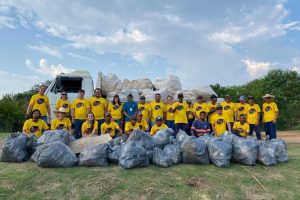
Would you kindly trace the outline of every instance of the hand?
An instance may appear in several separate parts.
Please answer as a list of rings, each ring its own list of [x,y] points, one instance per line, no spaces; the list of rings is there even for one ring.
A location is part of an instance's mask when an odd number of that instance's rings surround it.
[[[275,119],[274,118],[273,123],[276,123],[277,121],[277,119]]]
[[[73,117],[72,119],[72,124],[76,123],[75,122],[75,119]]]
[[[255,126],[258,126],[259,124],[259,122],[257,122],[256,121]]]

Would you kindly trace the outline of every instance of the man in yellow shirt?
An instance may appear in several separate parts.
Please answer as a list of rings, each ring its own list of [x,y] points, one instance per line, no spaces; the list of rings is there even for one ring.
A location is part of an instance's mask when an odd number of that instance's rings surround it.
[[[258,104],[255,103],[255,99],[253,96],[249,96],[248,99],[248,104],[246,108],[246,113],[247,121],[248,125],[249,123],[250,129],[249,135],[253,135],[253,131],[255,131],[257,139],[257,140],[261,140],[261,134],[259,126],[260,116],[261,110]]]
[[[242,114],[241,116],[240,114],[240,118],[239,121],[235,122],[233,128],[233,133],[241,137],[245,137],[244,138],[248,136],[249,134],[249,125],[246,121],[246,116]]]
[[[155,123],[155,121],[157,117],[161,117],[161,118],[165,119],[165,115],[164,110],[165,112],[165,106],[163,102],[161,100],[161,96],[159,93],[155,94],[155,101],[152,101],[150,104],[150,115],[151,121],[150,123],[152,127]]]
[[[137,124],[140,130],[142,130],[146,132],[148,132],[149,128],[149,125],[145,119],[143,119],[143,114],[140,112],[138,112],[137,117]]]
[[[40,119],[44,120],[46,123],[51,119],[50,106],[48,97],[44,94],[46,90],[46,86],[45,85],[41,85],[37,94],[33,95],[30,100],[29,104],[27,108],[26,115],[27,119],[28,119],[30,114],[32,111],[33,110],[39,110],[41,114]],[[47,116],[48,113],[48,118]]]
[[[217,113],[216,110],[217,104],[218,106],[217,102],[217,98],[219,98],[215,95],[211,95],[211,102],[207,104],[206,108],[207,118],[208,116],[208,121],[211,125],[211,131],[213,131],[212,122],[213,115],[214,117]]]
[[[229,132],[231,132],[231,126],[227,119],[227,116],[226,116],[222,113],[223,109],[221,105],[218,105],[216,108],[216,114],[212,117],[211,122],[213,131],[215,135],[215,136],[219,137],[220,136],[226,132],[226,127],[227,127]]]
[[[167,125],[163,123],[163,121],[162,117],[157,117],[156,120],[156,124],[151,127],[150,135],[153,136],[155,133],[156,135],[156,132],[162,129],[165,129],[169,127]]]
[[[34,135],[34,136],[38,137],[38,138],[42,136],[43,132],[49,128],[45,121],[40,119],[41,114],[39,110],[37,109],[33,110],[32,109],[31,118],[32,119],[27,119],[24,124],[23,127],[23,132],[29,135],[30,136]]]
[[[194,116],[192,110],[193,112],[193,105],[192,101],[188,99],[187,101],[186,99],[186,102],[188,106],[188,111],[187,109],[188,117],[188,123],[187,134],[190,135],[191,135],[191,128],[194,121]]]
[[[240,96],[239,100],[240,102],[236,104],[235,109],[235,121],[238,121],[239,119],[241,114],[245,115],[246,113],[246,106],[247,108],[246,97],[244,96]]]
[[[268,139],[275,139],[277,138],[276,133],[276,124],[279,113],[279,110],[276,103],[274,101],[273,103],[274,96],[270,94],[267,94],[263,96],[265,102],[263,105],[263,110],[262,108],[263,116],[263,121],[265,126],[265,130],[267,138]]]
[[[81,90],[78,91],[78,95],[77,99],[74,100],[71,106],[71,110],[72,122],[74,125],[74,130],[75,128],[74,135],[75,139],[77,139],[81,138],[81,129],[82,125],[85,121],[87,117],[87,115],[90,111],[90,101],[84,98],[85,92],[85,91],[81,89]]]
[[[72,132],[71,126],[71,122],[69,118],[66,117],[66,109],[63,107],[62,107],[58,109],[57,114],[57,118],[53,119],[51,122],[51,129],[54,130],[64,130],[70,133],[69,134],[73,133]]]
[[[234,104],[231,100],[231,96],[230,95],[226,95],[225,98],[225,102],[224,100],[221,104],[223,108],[223,114],[227,116],[228,121],[231,125],[232,126],[233,126],[234,120],[234,116],[235,102]]]
[[[91,112],[94,114],[95,118],[95,119],[98,123],[98,135],[100,135],[101,129],[100,131],[102,123],[104,123],[104,116],[107,111],[107,107],[108,107],[106,99],[105,100],[102,96],[101,98],[101,90],[100,88],[96,88],[94,91],[94,96],[90,98]]]
[[[150,121],[150,113],[151,109],[150,108],[150,104],[146,103],[146,99],[145,96],[140,96],[140,102],[138,104],[138,112],[141,112],[144,120],[146,120],[146,121],[149,125]]]
[[[118,124],[116,122],[112,121],[112,118],[111,113],[106,113],[105,116],[105,121],[101,126],[101,134],[111,134],[109,135],[113,138],[117,137],[117,135],[121,135],[122,133],[122,131]]]
[[[203,96],[199,95],[196,99],[197,101],[198,102],[194,103],[193,108],[193,114],[195,118],[196,119],[200,120],[201,118],[200,119],[200,114],[202,111],[206,112],[206,107],[207,105],[203,98]]]
[[[133,131],[133,130],[138,129],[140,129],[137,123],[137,118],[136,116],[132,116],[130,121],[126,123],[125,128],[125,133],[128,137]]]
[[[167,99],[167,103],[165,105],[165,114],[166,118],[165,122],[167,126],[175,131],[175,127],[174,120],[175,118],[172,107],[174,102],[172,96],[168,96]]]
[[[178,102],[174,103],[172,107],[173,112],[175,116],[175,127],[174,136],[176,139],[176,136],[179,131],[179,129],[183,130],[183,131],[187,132],[188,124],[188,106],[186,102],[183,102],[183,99],[184,97],[182,93],[179,93],[178,96]]]

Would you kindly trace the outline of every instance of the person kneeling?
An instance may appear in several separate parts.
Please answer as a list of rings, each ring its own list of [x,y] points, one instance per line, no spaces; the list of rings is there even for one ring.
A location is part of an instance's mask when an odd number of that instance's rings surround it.
[[[243,113],[242,115],[240,115],[239,121],[234,123],[233,129],[233,133],[237,135],[237,136],[244,137],[244,138],[248,136],[250,131],[249,130],[249,125],[250,124],[246,123],[246,117]]]
[[[98,122],[96,121],[93,113],[89,113],[87,116],[87,120],[82,124],[81,132],[83,137],[92,136],[96,136],[98,133]]]
[[[101,126],[101,134],[111,134],[109,135],[113,138],[117,137],[118,134],[122,134],[122,131],[119,126],[116,122],[112,121],[112,119],[111,112],[110,114],[109,112],[105,114],[105,121]],[[118,133],[117,132],[118,130]]]
[[[66,109],[63,107],[61,107],[57,112],[57,118],[53,119],[51,122],[51,129],[54,130],[66,130],[70,135],[72,130],[71,127],[71,123],[70,119],[66,117]]]
[[[138,117],[134,116],[132,118],[131,116],[130,122],[127,122],[125,126],[125,134],[128,136],[134,131],[132,130],[139,129],[139,125],[137,123],[137,118]]]
[[[153,126],[152,127],[150,133],[150,134],[152,137],[155,133],[156,135],[156,132],[162,129],[165,129],[169,127],[167,125],[163,123],[163,121],[162,117],[157,117],[156,120],[156,124]]]
[[[211,130],[210,131],[210,126],[208,122],[206,120],[206,112],[202,111],[201,113],[200,111],[200,119],[198,119],[194,120],[194,121],[191,128],[191,133],[196,137],[200,137],[204,135],[205,134],[209,134]]]
[[[42,136],[43,132],[49,128],[45,121],[41,119],[40,120],[41,112],[37,109],[36,109],[31,112],[31,119],[26,120],[23,127],[23,132],[27,134],[29,136],[35,136],[38,138]]]

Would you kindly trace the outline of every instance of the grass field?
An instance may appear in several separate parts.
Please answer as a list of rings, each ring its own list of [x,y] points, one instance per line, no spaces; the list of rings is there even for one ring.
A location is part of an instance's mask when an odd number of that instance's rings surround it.
[[[243,166],[239,164],[233,164],[228,168],[218,168],[212,165],[203,166],[199,165],[188,165],[182,164],[166,169],[156,167],[152,165],[147,168],[128,170],[124,170],[116,165],[111,165],[107,167],[89,168],[77,167],[66,169],[50,169],[40,168],[34,163],[29,162],[23,163],[8,163],[0,162],[0,199],[300,199],[300,144],[289,144],[288,148],[290,160],[288,163],[270,167],[259,165],[253,167]],[[253,178],[255,177],[264,186],[262,186]],[[5,137],[0,133],[0,141]]]

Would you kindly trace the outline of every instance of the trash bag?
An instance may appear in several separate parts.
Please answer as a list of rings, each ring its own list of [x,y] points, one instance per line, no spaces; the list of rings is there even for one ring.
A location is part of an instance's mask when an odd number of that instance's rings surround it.
[[[182,157],[183,163],[194,164],[209,164],[209,157],[208,153],[207,148],[204,141],[198,138],[193,137],[189,137],[189,138],[185,140],[181,146],[182,153]]]
[[[109,145],[107,144],[100,144],[85,148],[80,152],[79,157],[79,166],[83,166],[94,167],[99,166],[99,167],[108,165],[108,159],[107,161],[108,155],[108,149]]]
[[[205,142],[205,143],[208,148],[208,145],[212,139],[216,138],[210,134],[205,134],[202,136],[198,138],[202,140]]]
[[[227,167],[230,165],[230,161],[232,154],[232,145],[229,140],[219,138],[213,137],[208,144],[208,148],[209,156],[210,159],[213,164],[219,167]]]
[[[37,143],[38,138],[34,136],[30,136],[32,137],[28,137],[26,144],[26,150],[28,154],[28,158],[29,157],[36,151]]]
[[[157,165],[155,166],[165,167],[163,168],[168,168],[168,167],[172,166],[173,163],[171,158],[166,155],[163,151],[163,150],[157,147],[155,147],[153,151],[153,156],[152,160],[153,164]]]
[[[55,141],[50,143],[49,143],[38,146],[36,151],[37,151],[37,162],[40,167],[50,167],[48,168],[57,167],[71,167],[77,164],[78,160],[76,156],[70,148],[62,142],[60,141]]]
[[[119,146],[115,146],[111,148],[109,148],[108,153],[108,157],[109,161],[110,161],[114,163],[119,163],[119,159],[121,152],[121,148],[123,147]]]
[[[271,143],[276,146],[275,148],[275,152],[276,160],[277,162],[282,163],[288,162],[289,158],[288,159],[287,145],[285,141],[281,139],[273,139],[269,141],[271,142]]]
[[[234,139],[238,137],[240,136],[238,136],[233,134],[227,131],[225,133],[221,135],[222,140],[225,141],[226,141],[232,144]]]
[[[168,144],[164,147],[163,151],[166,156],[170,158],[171,158],[173,164],[179,164],[181,162],[182,158],[181,154],[180,145],[178,144]]]
[[[149,161],[149,163],[152,163],[153,155],[153,150],[147,150],[147,154]]]
[[[261,163],[261,164],[269,166],[274,165],[276,165],[276,157],[275,150],[276,146],[274,145],[269,141],[257,141],[258,147],[257,162]]]
[[[14,133],[12,134],[6,138],[2,147],[1,160],[5,162],[22,162],[28,160],[28,155],[26,147],[27,142],[28,138],[26,134],[22,133]]]
[[[135,141],[131,141],[122,145],[121,154],[119,158],[119,163],[122,168],[127,169],[135,168],[140,167],[145,167],[149,165],[149,159],[147,153],[147,152],[143,146],[138,142]]]
[[[158,131],[152,136],[155,141],[157,146],[163,149],[165,145],[170,143],[170,138],[172,134],[173,136],[174,131],[170,128],[165,128],[167,129],[162,129]]]
[[[176,137],[179,144],[182,145],[185,140],[189,137],[191,136],[188,136],[186,132],[180,129],[179,128],[179,132],[178,132]]]
[[[232,160],[235,162],[240,163],[246,165],[252,166],[256,164],[257,154],[257,144],[255,140],[245,138],[235,137],[233,141]]]
[[[119,146],[127,141],[128,137],[127,135],[123,135],[119,136],[115,138],[110,141],[109,142],[109,143],[111,147],[118,146]]]
[[[143,147],[147,150],[153,150],[156,144],[156,142],[154,138],[150,136],[150,134],[141,130],[136,129],[131,133],[126,142],[135,141],[139,141]]]
[[[68,145],[70,141],[70,137],[69,133],[63,130],[47,130],[49,131],[45,131],[42,136],[38,139],[37,144],[38,146],[44,144],[45,144],[56,141],[60,141],[67,145]]]

